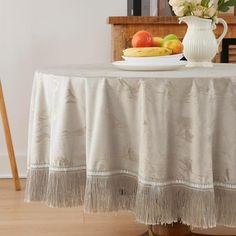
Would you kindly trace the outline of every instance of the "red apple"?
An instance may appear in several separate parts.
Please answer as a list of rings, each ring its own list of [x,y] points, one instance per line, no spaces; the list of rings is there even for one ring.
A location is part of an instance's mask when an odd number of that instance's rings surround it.
[[[153,37],[151,33],[146,31],[139,31],[133,36],[132,41],[132,45],[134,48],[141,47],[152,47],[153,45]]]

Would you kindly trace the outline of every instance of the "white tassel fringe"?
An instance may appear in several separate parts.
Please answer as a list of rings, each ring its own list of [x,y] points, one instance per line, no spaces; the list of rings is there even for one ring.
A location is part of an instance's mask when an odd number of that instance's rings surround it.
[[[180,219],[182,223],[193,227],[208,228],[214,227],[219,224],[232,227],[236,227],[236,190],[225,188],[205,189],[191,188],[181,184],[161,186],[154,186],[138,183],[137,178],[127,175],[97,176],[88,176],[86,181],[86,175],[85,171],[50,171],[46,168],[42,169],[31,169],[28,174],[28,178],[26,188],[25,200],[28,202],[33,201],[42,201],[51,207],[77,207],[83,204],[86,212],[108,212],[122,210],[131,210],[135,215],[137,220],[142,223],[150,225],[165,224],[169,224],[176,222]]]
[[[57,208],[66,207],[78,207],[82,205],[84,201],[84,196],[86,179],[86,175],[85,171],[49,171],[48,168],[44,168],[40,169],[31,169],[28,173],[25,195],[25,202],[36,201],[45,202],[50,207],[59,207]]]

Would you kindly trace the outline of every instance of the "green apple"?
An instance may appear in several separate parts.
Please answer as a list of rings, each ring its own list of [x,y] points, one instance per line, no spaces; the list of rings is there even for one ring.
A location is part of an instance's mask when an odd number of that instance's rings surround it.
[[[163,39],[161,44],[162,44],[163,47],[164,42],[171,40],[178,40],[178,37],[174,34],[170,34],[166,35]]]

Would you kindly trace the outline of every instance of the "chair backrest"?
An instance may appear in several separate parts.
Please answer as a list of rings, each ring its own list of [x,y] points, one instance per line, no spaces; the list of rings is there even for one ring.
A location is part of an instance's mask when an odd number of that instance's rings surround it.
[[[236,38],[225,38],[224,40],[223,38],[222,45],[221,57],[220,62],[223,63],[236,63]]]

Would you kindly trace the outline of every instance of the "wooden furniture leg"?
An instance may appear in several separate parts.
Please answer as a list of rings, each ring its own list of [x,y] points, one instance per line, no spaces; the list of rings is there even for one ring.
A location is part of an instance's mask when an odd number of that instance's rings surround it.
[[[162,236],[206,236],[208,235],[202,234],[198,234],[192,233],[189,226],[181,224],[182,223],[174,223],[174,224],[163,226],[153,226],[153,233],[154,231],[155,235]],[[213,236],[217,236],[215,235],[210,235]]]
[[[190,227],[179,223],[174,223],[170,225],[163,225],[155,226],[154,228],[154,232],[159,236],[190,236],[191,234],[191,232]]]
[[[20,182],[18,174],[17,166],[15,156],[10,130],[7,114],[4,98],[2,86],[1,81],[0,79],[0,112],[1,114],[4,131],[7,147],[10,163],[15,186],[15,190],[17,191],[21,190]]]

